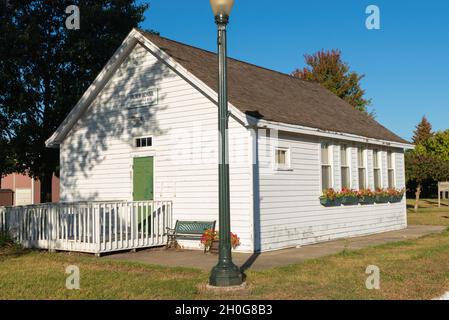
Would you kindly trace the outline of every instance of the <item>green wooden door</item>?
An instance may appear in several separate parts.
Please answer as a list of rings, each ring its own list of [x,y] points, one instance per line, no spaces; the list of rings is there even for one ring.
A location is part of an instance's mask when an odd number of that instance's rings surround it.
[[[133,165],[133,201],[147,201],[154,200],[153,179],[153,157],[141,157],[139,158],[134,158]],[[137,219],[139,232],[144,232],[151,229],[150,215],[150,211],[145,207],[140,207],[140,205],[135,213]]]
[[[145,201],[154,199],[153,180],[153,157],[142,157],[140,158],[134,158],[133,167],[133,201]]]

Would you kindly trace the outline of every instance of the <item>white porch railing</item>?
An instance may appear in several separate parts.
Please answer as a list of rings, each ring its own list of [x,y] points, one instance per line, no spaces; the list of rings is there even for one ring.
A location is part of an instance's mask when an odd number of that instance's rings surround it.
[[[167,242],[166,227],[172,226],[172,201],[145,201],[143,202],[98,202],[49,204],[0,208],[0,227],[9,232],[14,239],[25,247],[30,248],[83,252],[99,254],[116,251],[159,246],[163,246]]]

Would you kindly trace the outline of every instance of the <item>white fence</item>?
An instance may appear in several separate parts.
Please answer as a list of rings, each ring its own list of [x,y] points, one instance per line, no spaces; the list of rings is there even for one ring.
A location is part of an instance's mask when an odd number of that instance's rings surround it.
[[[164,245],[167,240],[166,228],[172,226],[172,203],[168,201],[145,201],[143,202],[112,202],[49,204],[0,208],[0,227],[9,232],[12,238],[27,248],[33,248],[93,253],[98,254],[116,251],[159,246]]]

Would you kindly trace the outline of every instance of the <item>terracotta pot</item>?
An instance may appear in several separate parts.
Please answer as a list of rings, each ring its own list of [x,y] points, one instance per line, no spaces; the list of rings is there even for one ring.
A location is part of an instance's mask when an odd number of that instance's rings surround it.
[[[218,240],[214,240],[211,245],[209,249],[209,252],[213,254],[218,254],[219,250],[219,242]]]

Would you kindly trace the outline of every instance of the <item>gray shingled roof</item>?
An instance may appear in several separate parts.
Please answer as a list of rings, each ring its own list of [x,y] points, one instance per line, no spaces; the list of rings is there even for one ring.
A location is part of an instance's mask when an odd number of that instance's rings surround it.
[[[228,65],[229,89],[229,101],[243,113],[261,118],[265,120],[285,123],[332,131],[358,135],[360,136],[402,143],[409,143],[380,124],[365,114],[356,110],[349,104],[318,84],[301,80],[285,74],[233,59],[229,59]],[[218,91],[218,65],[217,54],[151,34],[142,32],[148,39],[213,90]]]

